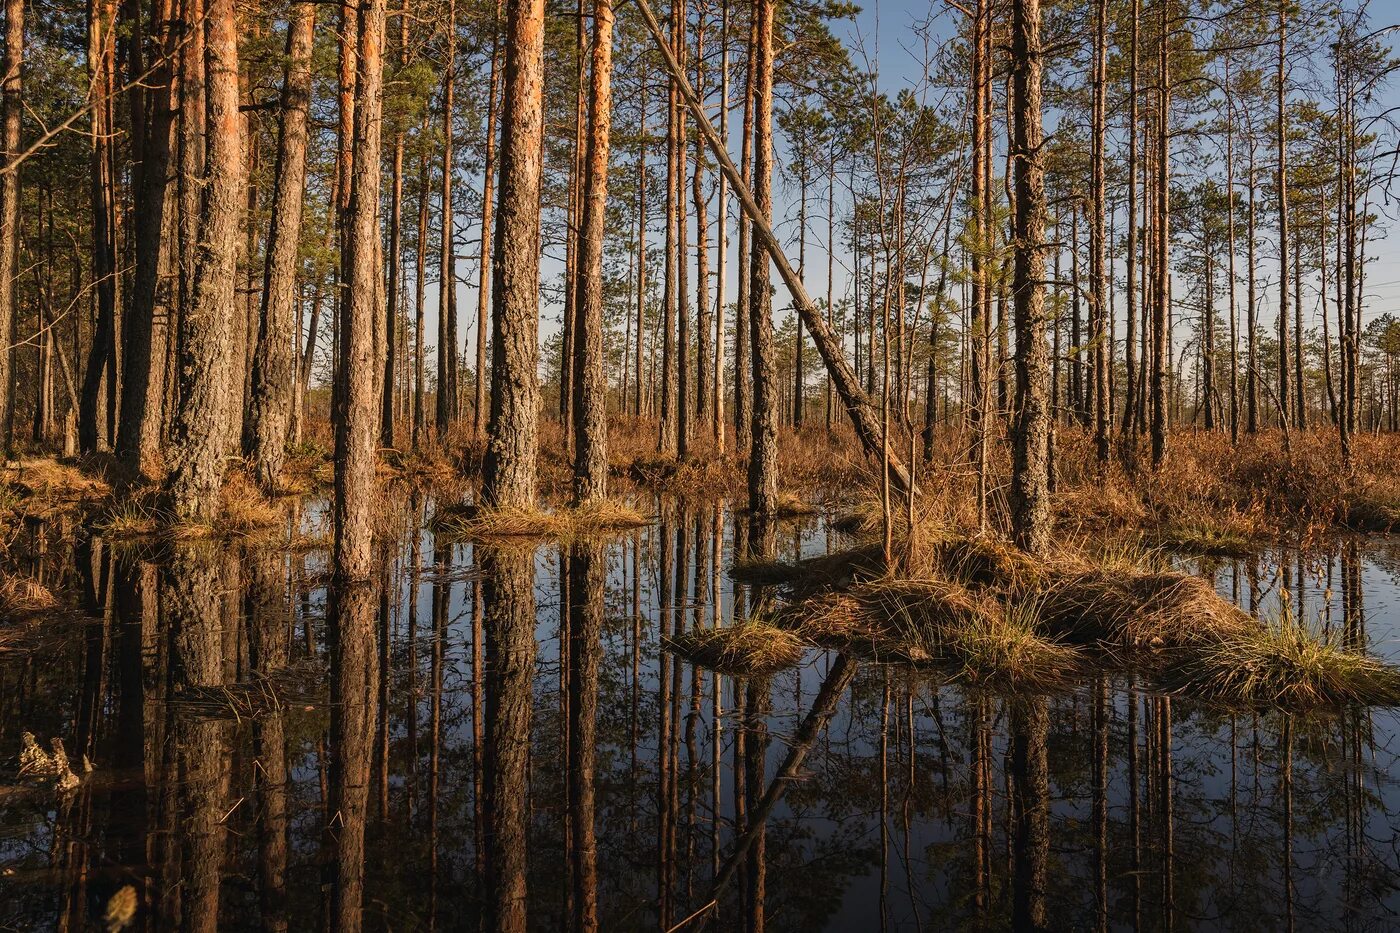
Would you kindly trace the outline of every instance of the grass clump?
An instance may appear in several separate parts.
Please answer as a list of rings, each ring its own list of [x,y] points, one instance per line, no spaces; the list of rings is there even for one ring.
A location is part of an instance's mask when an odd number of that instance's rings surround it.
[[[1374,657],[1289,620],[1286,616],[1277,623],[1258,627],[1200,647],[1174,674],[1170,685],[1175,692],[1224,703],[1258,707],[1274,706],[1295,709],[1352,705],[1400,705],[1400,670]]]
[[[683,658],[719,673],[742,675],[765,675],[793,666],[801,661],[805,648],[802,639],[792,631],[755,618],[733,626],[710,628],[696,628],[664,639],[664,646]]]
[[[1039,603],[1029,600],[1006,606],[1002,612],[978,616],[966,627],[952,632],[945,649],[961,666],[959,679],[978,684],[994,684],[1009,688],[1045,689],[1064,687],[1080,664],[1080,655],[1075,649],[1043,636],[1038,630],[1039,620]]]
[[[437,527],[446,533],[466,537],[489,538],[537,538],[566,539],[591,536],[647,524],[648,518],[625,503],[614,500],[602,500],[556,511],[525,508],[491,508],[470,504],[446,507],[437,520]]]
[[[13,574],[9,574],[0,579],[0,612],[8,616],[20,616],[53,609],[58,605],[57,599],[47,586],[31,578]]]
[[[131,538],[152,535],[159,531],[163,523],[159,509],[147,498],[133,497],[121,502],[108,511],[96,524],[105,536],[116,538]]]
[[[1230,557],[1247,556],[1255,552],[1258,546],[1255,538],[1226,524],[1218,524],[1213,522],[1187,521],[1187,522],[1168,524],[1158,532],[1158,541],[1164,548],[1205,556]]]
[[[560,514],[536,509],[511,507],[507,508],[490,508],[468,504],[447,507],[436,521],[437,528],[445,533],[467,537],[491,538],[496,537],[558,537],[567,531],[567,522]]]
[[[1110,649],[1156,649],[1198,645],[1245,633],[1258,626],[1249,615],[1216,593],[1204,579],[1180,573],[1166,572],[1127,574],[1095,568],[1059,574],[1041,594],[1040,613],[1048,632],[1076,643],[1097,643]]]

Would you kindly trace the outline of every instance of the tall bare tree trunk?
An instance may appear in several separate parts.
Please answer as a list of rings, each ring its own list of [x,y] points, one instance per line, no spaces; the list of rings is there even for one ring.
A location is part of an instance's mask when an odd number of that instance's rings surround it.
[[[735,449],[739,456],[748,456],[751,446],[752,420],[749,303],[751,248],[751,224],[746,212],[739,211],[737,235],[737,291],[734,348],[734,419],[736,436]],[[751,15],[746,45],[745,96],[741,129],[741,146],[740,167],[743,184],[752,187],[753,117],[757,26]]]
[[[486,402],[486,388],[487,348],[489,332],[493,204],[493,192],[495,176],[497,123],[499,102],[500,18],[500,0],[497,1],[492,21],[492,51],[483,178],[481,244],[478,283],[478,293],[475,389],[473,416],[473,435],[480,437],[487,421]]]
[[[405,128],[401,117],[395,117],[392,156],[389,231],[389,255],[387,261],[387,299],[385,303],[383,327],[383,375],[381,388],[380,443],[383,448],[395,448],[395,423],[398,410],[397,372],[402,316],[401,300],[403,293],[402,240]],[[407,0],[400,0],[397,63],[399,70],[406,69],[408,62],[408,17]]]
[[[17,316],[16,285],[18,276],[20,176],[18,158],[21,150],[22,74],[24,51],[24,0],[6,0],[3,69],[0,75],[0,147],[0,241],[0,462],[8,459],[12,451],[14,408],[14,339]]]
[[[749,505],[751,512],[764,523],[770,522],[777,512],[778,492],[776,432],[777,424],[776,376],[774,355],[769,250],[755,237],[750,258],[749,279],[749,319],[752,347],[753,412],[752,421],[752,444],[748,472]],[[774,10],[773,0],[754,0],[753,11],[756,32],[752,79],[754,99],[753,155],[753,196],[762,221],[771,222],[772,212],[771,176],[772,172],[773,60],[773,36]]]
[[[1167,375],[1171,346],[1168,336],[1168,321],[1170,310],[1170,245],[1169,236],[1170,126],[1171,82],[1167,3],[1160,4],[1158,44],[1158,102],[1156,150],[1155,154],[1156,190],[1154,199],[1155,221],[1154,243],[1155,253],[1153,308],[1153,354],[1151,422],[1152,464],[1154,468],[1160,467],[1165,459],[1166,445],[1168,390]]]
[[[437,361],[436,426],[439,441],[444,440],[456,416],[457,390],[457,339],[454,207],[453,203],[455,79],[457,41],[456,0],[449,0],[447,9],[442,99],[442,153]]]
[[[239,73],[237,17],[233,0],[208,0],[204,13],[207,130],[202,205],[199,215],[199,236],[188,305],[182,309],[178,340],[179,390],[172,428],[174,468],[165,483],[176,519],[205,520],[212,515],[223,478],[225,458],[234,444],[234,407],[241,397],[240,348],[233,338],[239,309],[235,292],[241,212],[245,203],[243,138],[243,118],[239,111]],[[195,118],[182,108],[181,120]],[[185,24],[198,30],[199,20]]]
[[[543,135],[543,0],[507,0],[506,49],[499,194],[494,262],[492,376],[488,446],[483,469],[482,499],[488,507],[534,507],[536,488],[538,393],[538,298],[540,223],[539,201]]]
[[[725,453],[727,436],[725,421],[725,327],[726,310],[725,306],[726,286],[725,276],[727,249],[727,212],[728,202],[725,177],[720,172],[717,180],[716,289],[712,390],[712,429],[717,451],[721,454]],[[721,0],[720,121],[721,140],[727,151],[729,138],[728,119],[730,82],[729,77],[729,0]]]
[[[91,171],[89,180],[93,221],[91,227],[95,315],[89,352],[84,370],[79,421],[80,449],[88,453],[107,448],[113,440],[118,386],[117,334],[120,296],[119,291],[116,171],[115,156],[115,69],[116,5],[114,0],[88,0],[88,63],[91,99]]]
[[[1291,411],[1289,313],[1290,285],[1289,281],[1290,245],[1287,164],[1287,123],[1285,81],[1287,34],[1287,0],[1280,0],[1278,7],[1276,91],[1276,123],[1275,127],[1276,161],[1275,185],[1278,199],[1279,253],[1278,350],[1278,402],[1281,425],[1286,430],[1294,421]],[[1302,335],[1297,333],[1294,338],[1301,341]]]
[[[161,23],[155,47],[158,60],[153,64],[148,87],[131,91],[140,100],[132,106],[145,109],[140,149],[140,168],[134,224],[134,274],[131,301],[123,320],[124,361],[119,423],[115,451],[127,468],[155,480],[162,457],[166,364],[175,304],[170,275],[174,251],[167,235],[167,226],[174,213],[170,169],[174,140],[176,103],[173,97],[173,74],[171,66],[177,38],[172,0],[160,0],[156,14]]]
[[[696,236],[696,346],[694,407],[694,419],[698,426],[709,420],[712,397],[710,380],[713,374],[710,342],[713,325],[712,309],[709,302],[709,228],[704,186],[704,136],[698,131],[695,135],[694,168],[691,177]],[[704,91],[705,20],[703,5],[699,8],[696,32],[695,66],[696,89],[703,99]]]
[[[282,94],[278,151],[262,295],[262,303],[252,375],[251,407],[244,425],[244,449],[261,484],[268,489],[276,488],[284,463],[296,366],[295,354],[294,313],[299,298],[297,272],[306,175],[307,124],[312,88],[311,58],[317,5],[311,2],[298,3],[287,36],[287,61]]]
[[[382,320],[379,209],[380,205],[383,66],[385,27],[384,0],[362,0],[358,21],[358,49],[355,88],[355,113],[349,207],[344,228],[347,294],[339,324],[338,348],[341,355],[333,401],[332,421],[335,429],[334,571],[340,582],[367,581],[372,572],[372,531],[375,515],[375,463],[379,400],[376,389],[383,361],[377,358],[383,347],[376,331]]]
[[[1011,493],[1013,535],[1017,545],[1030,553],[1044,555],[1049,551],[1052,516],[1049,509],[1047,456],[1050,415],[1048,408],[1049,363],[1044,300],[1045,204],[1041,94],[1040,0],[1023,0],[1013,7],[1011,30],[1011,79],[1014,102],[1011,153],[1015,174],[1013,290],[1016,337],[1015,363],[1016,391],[1014,412]]]
[[[605,500],[607,492],[607,387],[603,341],[603,240],[605,235],[611,118],[611,88],[613,12],[610,0],[594,0],[590,79],[588,99],[586,154],[583,163],[581,214],[574,265],[576,323],[573,361],[574,498],[577,503]]]
[[[1109,460],[1111,349],[1108,327],[1109,311],[1109,269],[1105,263],[1107,199],[1105,170],[1107,55],[1107,0],[1095,0],[1095,34],[1093,60],[1093,126],[1091,132],[1091,201],[1090,233],[1091,243],[1090,272],[1094,314],[1092,327],[1094,378],[1094,432],[1096,455],[1099,465],[1106,465]]]
[[[1126,268],[1125,300],[1126,308],[1126,377],[1122,426],[1125,436],[1136,440],[1138,394],[1144,390],[1138,383],[1137,325],[1139,317],[1138,304],[1138,232],[1139,210],[1137,179],[1138,153],[1138,88],[1139,70],[1140,0],[1133,0],[1131,14],[1130,54],[1127,127],[1128,155],[1126,170],[1127,195]]]

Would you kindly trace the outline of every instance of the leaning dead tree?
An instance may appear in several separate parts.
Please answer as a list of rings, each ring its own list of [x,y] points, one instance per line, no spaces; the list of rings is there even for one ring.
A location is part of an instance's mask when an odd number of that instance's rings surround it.
[[[768,252],[791,296],[802,322],[817,348],[865,451],[874,458],[888,460],[892,484],[904,494],[912,488],[910,473],[896,453],[886,450],[879,413],[861,386],[855,372],[845,358],[839,340],[813,301],[786,255],[770,224],[762,214],[750,188],[734,164],[665,38],[658,21],[646,0],[634,0],[652,38],[659,50],[671,80],[679,90],[699,131],[703,134],[725,178],[739,200],[754,237]]]

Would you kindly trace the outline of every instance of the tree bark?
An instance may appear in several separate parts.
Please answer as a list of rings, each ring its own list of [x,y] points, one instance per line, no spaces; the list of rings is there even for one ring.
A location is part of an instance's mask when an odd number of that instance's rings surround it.
[[[239,243],[240,216],[245,203],[243,139],[243,118],[239,111],[238,29],[234,0],[209,0],[205,7],[203,26],[206,55],[207,138],[205,142],[204,195],[199,217],[199,237],[188,304],[182,310],[179,329],[179,393],[172,426],[174,468],[165,483],[176,519],[204,521],[213,515],[224,473],[225,459],[234,443],[234,406],[240,402],[242,381],[236,367],[242,358],[234,336],[239,309],[235,289]],[[182,105],[181,120],[196,118]],[[185,25],[199,29],[198,20]]]
[[[282,93],[278,151],[263,283],[262,303],[252,375],[251,407],[244,428],[244,450],[260,483],[268,490],[276,488],[284,462],[291,412],[295,359],[294,311],[299,298],[297,272],[306,175],[307,124],[312,91],[311,57],[316,13],[315,3],[299,2],[287,33],[287,62]]]
[[[1016,337],[1015,361],[1016,391],[1013,431],[1011,494],[1013,536],[1017,545],[1031,554],[1044,555],[1049,552],[1052,516],[1049,508],[1047,459],[1049,426],[1048,395],[1049,364],[1044,299],[1045,202],[1041,97],[1042,53],[1040,42],[1040,0],[1024,0],[1014,6],[1011,41],[1011,77],[1014,101],[1011,155],[1015,170],[1013,291]]]
[[[488,507],[534,507],[536,490],[538,395],[538,295],[540,227],[539,203],[543,134],[543,0],[508,0],[500,174],[493,289],[492,391],[490,404],[489,441],[483,469],[482,499]]]
[[[752,514],[768,522],[776,515],[778,501],[777,450],[776,442],[777,408],[770,277],[770,254],[760,237],[755,237],[750,258],[749,281],[749,307],[753,395],[752,444],[748,472],[749,507]],[[756,27],[753,82],[754,90],[753,197],[761,222],[771,224],[772,210],[771,179],[772,170],[773,62],[774,0],[754,0],[753,11]]]
[[[447,9],[442,99],[442,148],[437,361],[436,426],[439,442],[444,440],[456,416],[457,384],[456,345],[457,341],[454,208],[453,203],[454,145],[455,73],[457,42],[455,0],[449,0]]]
[[[576,503],[605,500],[607,493],[607,392],[603,340],[603,240],[605,234],[611,122],[611,87],[613,14],[611,0],[594,0],[590,79],[588,99],[586,155],[582,164],[584,179],[580,206],[581,218],[577,236],[574,268],[576,279],[575,299],[576,321],[573,368],[574,498]]]
[[[156,45],[158,59],[153,65],[148,87],[140,95],[145,112],[144,129],[140,142],[140,166],[134,236],[134,274],[131,301],[123,320],[124,365],[119,425],[114,448],[126,468],[155,480],[161,466],[166,384],[166,361],[175,305],[170,276],[173,253],[167,234],[167,223],[175,213],[170,176],[176,114],[171,63],[175,55],[176,30],[170,25],[174,15],[172,0],[161,0],[156,11],[161,24]]]
[[[19,248],[20,168],[18,160],[21,151],[22,77],[24,50],[24,0],[6,0],[3,68],[0,72],[0,168],[4,169],[0,177],[0,463],[8,459],[12,451],[14,410],[14,340],[17,318],[17,288]]]
[[[347,294],[341,319],[338,346],[341,357],[333,401],[332,421],[335,429],[335,472],[333,566],[337,578],[343,582],[368,580],[371,575],[378,403],[377,380],[383,362],[376,357],[383,349],[375,331],[381,320],[380,207],[383,62],[385,31],[385,0],[363,0],[359,16],[354,133],[345,247]]]
[[[496,143],[499,96],[498,92],[499,82],[500,38],[499,34],[500,0],[498,0],[492,22],[492,51],[483,175],[481,241],[478,281],[478,292],[475,391],[473,414],[473,428],[475,436],[480,437],[487,421],[486,402],[486,366],[489,329],[492,243],[493,197],[496,164]]]

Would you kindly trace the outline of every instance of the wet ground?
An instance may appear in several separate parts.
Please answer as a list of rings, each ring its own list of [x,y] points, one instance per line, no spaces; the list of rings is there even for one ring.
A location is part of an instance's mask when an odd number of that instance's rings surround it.
[[[664,636],[693,626],[734,625],[762,595],[729,580],[735,516],[723,503],[655,502],[653,525],[606,541],[541,547],[472,545],[435,538],[425,503],[386,504],[384,570],[376,586],[327,593],[324,550],[108,542],[75,528],[33,526],[10,547],[20,571],[58,591],[74,610],[0,656],[0,929],[100,929],[112,895],[131,885],[137,897],[132,929],[552,929],[665,930],[715,904],[685,928],[741,929],[762,919],[769,930],[986,928],[1383,930],[1400,928],[1400,722],[1392,709],[1301,715],[1225,711],[1140,692],[1120,674],[1050,698],[972,692],[824,651],[769,679],[721,677],[663,652]],[[1375,653],[1400,663],[1400,540],[1344,538],[1306,551],[1270,550],[1251,559],[1187,563],[1249,609],[1293,614],[1365,639]],[[22,731],[63,739],[71,759],[95,764],[72,794],[14,780]],[[843,543],[816,517],[785,522],[777,536],[784,556],[816,554]],[[317,538],[325,516],[309,505],[296,518],[301,540]]]

